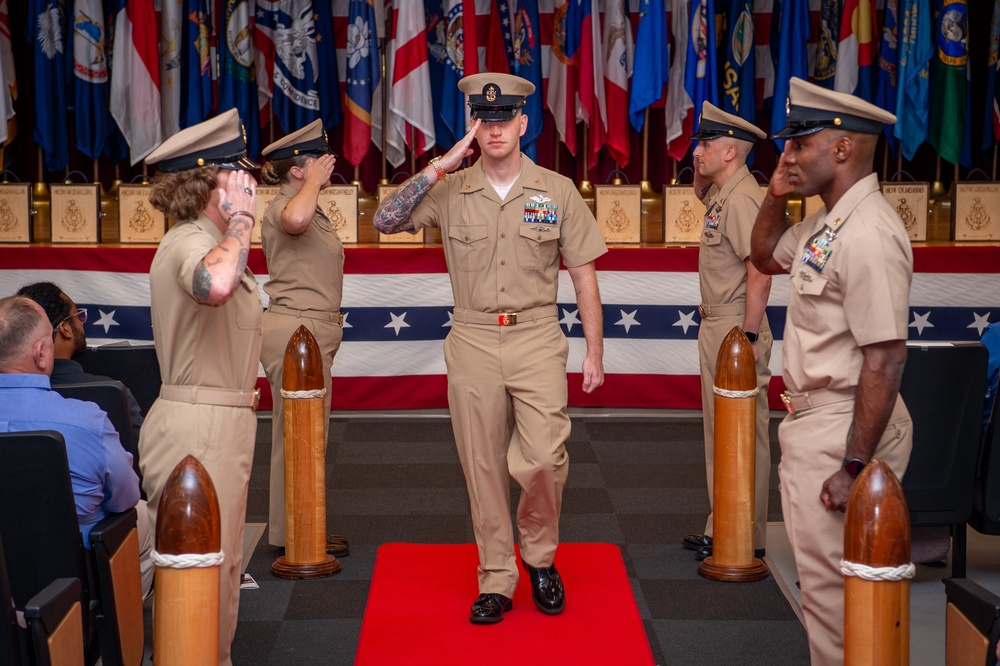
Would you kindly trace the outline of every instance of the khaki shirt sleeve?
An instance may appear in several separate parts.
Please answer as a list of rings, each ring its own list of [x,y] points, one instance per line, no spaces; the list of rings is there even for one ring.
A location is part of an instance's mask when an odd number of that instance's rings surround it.
[[[194,297],[193,293],[194,275],[196,269],[205,257],[218,243],[208,234],[201,231],[193,224],[185,224],[185,230],[178,229],[178,234],[169,254],[169,264],[172,268],[174,278],[180,288],[188,295]]]
[[[750,256],[750,240],[754,224],[761,205],[747,194],[738,193],[731,196],[727,202],[726,228],[726,235],[739,259],[744,261]]]
[[[449,185],[447,180],[435,183],[410,214],[410,219],[414,225],[414,233],[423,227],[440,227],[442,211],[447,210],[447,199],[449,195]],[[454,175],[449,178],[454,179]]]
[[[560,252],[566,268],[572,268],[590,263],[607,252],[607,248],[593,214],[575,188],[567,185],[567,194],[564,199],[564,209],[561,222],[560,239]]]
[[[844,250],[843,264],[839,267],[846,319],[852,335],[859,346],[908,338],[909,301],[912,267],[908,253],[902,245],[898,234],[894,234],[887,227],[868,220],[852,220],[851,224],[863,228],[863,233]]]
[[[785,231],[781,237],[773,253],[773,259],[788,272],[790,273],[794,264],[801,259],[803,241],[802,236],[806,229],[812,226],[808,219],[794,225]]]

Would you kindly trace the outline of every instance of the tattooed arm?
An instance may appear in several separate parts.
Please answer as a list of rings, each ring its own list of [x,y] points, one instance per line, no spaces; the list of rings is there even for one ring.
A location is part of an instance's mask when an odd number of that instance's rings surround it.
[[[246,171],[235,171],[230,174],[226,188],[219,188],[217,210],[208,210],[214,206],[211,202],[205,212],[212,218],[222,220],[227,226],[222,242],[208,252],[195,268],[191,293],[198,302],[210,305],[217,305],[226,302],[239,284],[247,264],[254,220],[252,216],[256,208],[254,187],[256,183]]]
[[[373,219],[374,226],[382,233],[391,234],[406,231],[414,232],[414,225],[409,216],[431,188],[439,180],[437,168],[429,164],[423,169],[388,196],[378,208]],[[482,123],[477,119],[466,135],[439,159],[438,165],[445,174],[459,167],[463,159],[472,154],[471,143]]]

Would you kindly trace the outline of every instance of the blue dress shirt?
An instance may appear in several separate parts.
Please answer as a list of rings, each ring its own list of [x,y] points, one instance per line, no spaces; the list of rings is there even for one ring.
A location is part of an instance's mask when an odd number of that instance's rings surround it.
[[[70,473],[77,514],[84,543],[89,548],[89,534],[94,525],[109,513],[125,511],[136,506],[140,498],[139,480],[132,467],[132,456],[121,445],[117,433],[104,412],[93,403],[64,398],[50,389],[49,376],[36,374],[0,374],[0,432],[21,432],[37,430],[54,430],[61,433],[65,440]]]

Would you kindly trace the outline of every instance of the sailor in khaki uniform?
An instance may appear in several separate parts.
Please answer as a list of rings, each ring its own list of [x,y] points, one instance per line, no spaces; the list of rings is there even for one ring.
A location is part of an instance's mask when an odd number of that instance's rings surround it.
[[[882,458],[901,480],[912,448],[912,422],[897,392],[905,363],[912,253],[902,220],[882,196],[872,164],[876,141],[884,123],[895,123],[893,115],[854,96],[833,92],[793,77],[790,86],[788,123],[777,137],[790,137],[773,175],[752,235],[751,258],[762,273],[791,273],[783,351],[783,378],[788,390],[783,396],[789,412],[779,429],[782,457],[779,468],[783,513],[800,580],[812,665],[843,663],[844,585],[839,563],[843,556],[844,512],[854,479],[872,458]],[[793,191],[805,196],[820,195],[826,207],[790,228],[785,221],[786,197]]]
[[[445,156],[436,159],[384,201],[375,215],[375,226],[386,233],[440,226],[455,303],[453,324],[445,343],[450,409],[459,456],[465,472],[479,554],[479,592],[470,619],[473,623],[495,623],[509,610],[518,578],[510,517],[509,474],[522,486],[517,519],[523,565],[530,576],[533,601],[543,613],[561,613],[565,600],[563,584],[554,565],[562,496],[568,470],[567,439],[571,430],[567,410],[567,339],[560,327],[556,304],[560,256],[572,279],[587,347],[583,365],[583,391],[590,393],[603,383],[603,323],[594,260],[607,251],[595,220],[570,180],[536,165],[520,152],[519,139],[528,124],[521,108],[535,87],[529,81],[510,75],[485,73],[463,78],[458,87],[469,96],[473,127]],[[477,140],[483,156],[472,166],[452,174],[466,155],[473,138]]]
[[[153,206],[179,222],[163,237],[150,267],[152,329],[163,383],[159,397],[152,405],[139,435],[140,462],[152,526],[165,482],[176,465],[189,453],[198,459],[211,476],[219,501],[222,549],[225,557],[220,577],[220,613],[219,664],[230,664],[230,648],[237,624],[246,502],[256,431],[256,381],[260,355],[262,304],[256,280],[246,266],[255,211],[255,179],[244,169],[257,168],[248,158],[237,111],[232,110],[175,134],[147,157],[145,162],[158,168],[150,198]]]
[[[695,190],[706,205],[705,223],[702,230],[699,253],[700,310],[701,322],[698,335],[708,492],[710,505],[714,504],[714,389],[717,358],[724,339],[735,326],[741,328],[753,345],[758,386],[756,426],[754,539],[755,558],[764,556],[770,469],[768,386],[771,373],[768,366],[773,340],[765,312],[772,278],[757,271],[750,260],[750,235],[764,194],[745,164],[747,155],[757,139],[767,138],[763,131],[740,117],[725,112],[708,102],[704,102],[698,130],[691,138],[700,141],[694,151]],[[713,519],[710,512],[704,534],[686,536],[683,546],[696,551],[696,558],[702,560],[712,554]]]
[[[342,339],[342,317],[340,310],[343,287],[344,247],[332,223],[318,207],[318,197],[321,190],[329,185],[336,159],[330,149],[320,119],[265,147],[262,154],[269,160],[262,173],[262,181],[269,185],[280,184],[279,193],[270,203],[261,222],[261,238],[270,277],[263,287],[269,297],[269,304],[263,318],[263,337],[261,360],[270,385],[273,405],[270,481],[269,544],[280,547],[285,546],[285,483],[282,381],[285,350],[292,334],[303,324],[313,334],[324,357],[325,414],[328,425],[330,408],[331,368]],[[328,552],[341,557],[350,554],[344,536],[327,535]]]

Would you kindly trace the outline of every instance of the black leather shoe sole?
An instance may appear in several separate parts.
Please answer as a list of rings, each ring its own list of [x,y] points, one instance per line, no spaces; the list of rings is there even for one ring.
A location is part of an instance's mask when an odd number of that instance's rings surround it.
[[[470,622],[476,624],[494,624],[503,620],[503,613],[512,610],[512,601],[503,595],[497,594],[481,594],[474,603],[472,607],[472,612],[470,616]]]
[[[682,542],[682,546],[687,549],[697,551],[705,547],[711,547],[712,543],[712,536],[692,534],[685,537]]]
[[[696,561],[702,561],[712,555],[712,546],[707,546],[696,551],[695,555]],[[761,559],[765,557],[766,553],[766,549],[754,549],[754,558]]]

